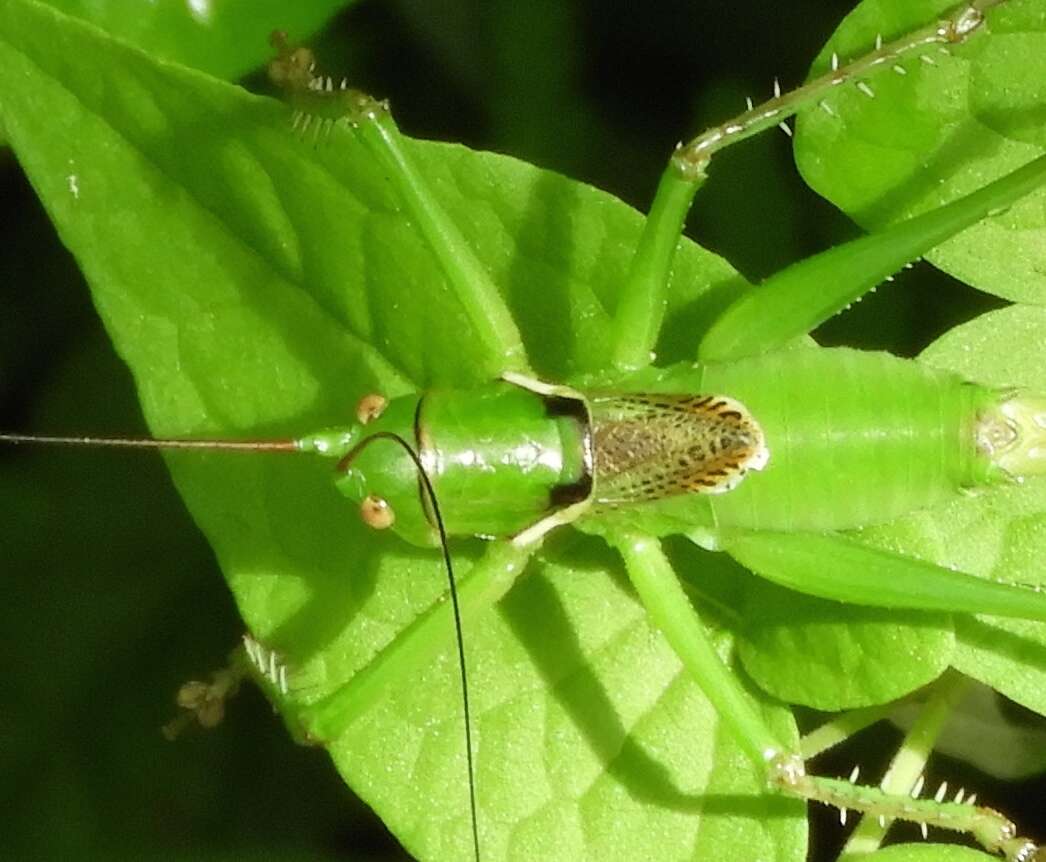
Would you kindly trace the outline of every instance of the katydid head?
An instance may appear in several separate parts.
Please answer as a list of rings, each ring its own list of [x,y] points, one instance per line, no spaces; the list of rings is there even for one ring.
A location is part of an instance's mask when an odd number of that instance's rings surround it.
[[[360,515],[365,525],[375,529],[390,529],[411,544],[427,547],[439,545],[439,538],[424,489],[423,464],[410,441],[416,439],[415,420],[420,397],[413,394],[388,401],[381,395],[367,395],[359,402],[356,412],[361,424],[352,426],[354,434],[348,446],[342,448],[335,483],[340,493],[360,504]]]

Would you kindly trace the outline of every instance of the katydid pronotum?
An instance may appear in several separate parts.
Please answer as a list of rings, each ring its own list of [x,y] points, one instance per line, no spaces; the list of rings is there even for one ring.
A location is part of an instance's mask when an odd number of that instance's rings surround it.
[[[618,332],[624,332],[627,337],[619,336],[611,341],[615,348],[611,358],[616,360],[618,366],[640,365],[653,346],[654,338],[658,328],[657,314],[659,302],[653,301],[648,304],[645,313],[642,308],[630,311],[620,310],[616,316],[604,316],[607,321],[614,320],[617,325]],[[405,839],[411,847],[416,849],[419,854],[425,856],[448,855],[453,857],[462,853],[466,845],[461,843],[461,837],[467,833],[462,831],[461,811],[444,812],[443,817],[456,817],[454,824],[455,843],[448,845],[449,849],[440,850],[442,840],[452,840],[430,835],[426,838],[411,837],[409,828],[405,830]],[[364,122],[359,131],[359,137],[363,139],[361,143],[358,139],[353,143],[349,143],[348,137],[341,132],[336,132],[328,136],[322,153],[317,155],[317,159],[329,158],[329,152],[341,147],[346,148],[356,145],[355,157],[360,158],[362,154],[373,160],[388,157],[389,151],[383,142],[372,140],[369,145],[377,149],[368,150],[367,135],[369,130],[375,129]],[[607,388],[634,392],[641,388],[652,388],[655,384],[647,382],[642,386],[636,383],[639,377],[627,376],[623,372],[615,379],[606,375],[600,376],[595,375],[598,368],[586,367],[582,363],[571,381],[576,386],[581,387],[606,389]],[[438,239],[435,244],[437,252],[443,251],[442,265],[446,267],[457,267],[458,280],[455,286],[456,291],[475,289],[479,285],[482,293],[482,282],[477,280],[476,270],[461,272],[468,269],[468,247],[455,249],[453,255],[448,255],[446,245],[440,246]],[[764,733],[765,728],[759,729],[762,722],[758,717],[754,722],[745,717],[746,709],[742,701],[734,704],[735,708],[724,707],[721,712],[727,720],[736,719],[748,726],[742,729],[741,738],[747,740],[749,749],[760,746],[758,742],[752,742]],[[449,371],[445,380],[458,383],[476,383],[484,379],[489,379],[501,371],[506,370],[507,365],[498,359],[498,350],[492,351],[482,349],[476,352],[487,354],[487,360],[491,367],[484,367],[481,375],[471,378],[465,377],[463,382],[455,370]],[[265,642],[281,648],[291,662],[301,662],[308,658],[309,650],[305,649],[299,655],[293,647],[294,637],[281,637],[273,633],[274,627],[270,625],[270,631],[259,631],[257,626],[254,626]],[[477,341],[487,346],[505,342],[503,334],[495,331],[498,327],[487,328],[487,337],[483,338],[484,326],[483,320],[488,319],[486,314],[475,316],[469,322],[467,313],[463,318],[463,325],[475,328]],[[676,223],[681,222],[680,207],[685,209],[684,202],[680,200],[680,185],[676,184],[675,189],[668,188],[666,183],[666,193],[669,205],[662,213],[671,224],[674,215]],[[505,839],[496,835],[497,830],[490,822],[485,823],[482,816],[483,808],[481,803],[481,817],[480,826],[484,834],[484,846],[490,845],[486,851],[488,855],[498,855],[499,841]],[[339,118],[345,110],[343,103],[325,101],[323,97],[311,105],[305,105],[309,110],[333,118]],[[655,240],[660,240],[660,244],[654,243],[664,251],[666,247],[674,249],[677,228],[666,230],[663,225],[661,228],[652,228],[649,234]],[[939,588],[931,587],[929,591],[942,601],[945,608],[962,610],[970,608],[969,604],[962,604],[955,596],[943,597]],[[768,346],[774,337],[781,338],[787,331],[787,327],[782,325],[774,327],[775,331],[769,334],[763,333],[755,335],[756,343],[762,346]],[[662,254],[660,261],[655,253],[652,264],[645,268],[640,267],[637,271],[641,275],[656,274],[659,267],[667,267],[668,263]],[[550,551],[547,546],[542,552],[541,565],[554,567],[557,554],[555,546]],[[732,684],[725,677],[711,685],[716,686],[714,693],[720,696],[732,697],[732,695],[723,693],[730,690]],[[630,287],[621,294],[633,300],[640,299],[645,296],[649,297],[649,293],[638,288],[632,289],[632,283],[625,281]],[[707,545],[717,538],[706,522],[701,536],[694,534],[702,543]],[[415,228],[419,224],[424,223],[425,215],[413,210],[407,205],[408,219]],[[1011,190],[1004,193],[1002,198],[997,199],[989,205],[994,208],[1014,199],[1016,192]],[[347,720],[348,710],[342,708],[340,701],[332,711],[337,721]],[[431,193],[423,185],[415,187],[415,192],[421,194],[421,204],[432,201]],[[459,769],[461,763],[459,747],[452,747],[453,756],[448,753],[446,760],[448,764],[457,762]],[[661,815],[653,814],[655,818],[659,816],[674,817],[676,813],[671,813],[672,806],[669,799],[664,799],[664,805],[659,806],[665,813]],[[741,488],[749,487],[757,479],[764,475],[768,477],[774,475],[771,471],[772,467],[763,473],[745,480],[748,485],[742,483]],[[653,852],[660,858],[669,857],[679,852],[668,848],[660,848]],[[898,266],[903,260],[894,259],[877,265],[887,271]],[[441,734],[445,744],[451,746],[456,737],[444,727]],[[390,686],[403,675],[392,674],[382,678],[378,681]],[[344,681],[338,679],[339,673],[336,668],[331,671],[331,679],[325,683],[332,689],[338,681]],[[498,767],[492,762],[485,767],[481,759],[480,766],[480,777]],[[220,319],[222,310],[220,306],[216,305],[217,310],[205,309],[205,316],[212,315],[214,319]],[[403,180],[402,168],[393,167],[391,173],[394,180]],[[752,333],[752,327],[734,324],[734,330],[746,334]],[[640,791],[637,795],[642,797],[642,788],[625,781],[623,786],[634,791]],[[644,523],[639,526],[644,530],[658,532],[664,528],[653,527],[650,523]],[[869,281],[874,281],[881,273],[869,273],[863,272],[859,273]],[[788,304],[802,308],[802,295],[790,300]],[[549,834],[554,837],[545,839],[557,844],[564,840],[549,829]],[[771,439],[769,447],[772,466],[776,466],[773,443]],[[648,331],[650,336],[645,340],[635,337],[635,332]],[[511,319],[512,315],[508,315],[509,319],[501,329],[510,331],[514,324]],[[470,546],[464,549],[464,556],[475,555],[476,547]],[[848,594],[852,600],[861,601],[861,596],[853,592],[854,586]],[[928,805],[927,810],[934,809],[941,813],[947,810],[939,806]],[[451,774],[449,766],[445,766],[446,771],[443,775],[443,781],[447,780]],[[916,64],[923,62],[917,58],[923,55],[916,51],[912,58]],[[331,734],[339,737],[352,736],[352,731],[342,735],[335,730]],[[643,313],[647,314],[646,324],[636,324],[637,319],[641,321]],[[819,273],[818,278],[823,279],[831,275],[831,271]],[[442,217],[437,210],[435,225],[439,227]],[[561,852],[567,854],[572,852],[567,845],[562,845]],[[550,542],[565,541],[553,534],[550,538]],[[328,661],[327,657],[321,655],[317,657],[320,664]],[[307,690],[303,696],[307,699],[314,699],[315,693],[309,694]],[[856,806],[858,800],[852,796],[848,798],[850,804]],[[393,211],[404,205],[402,200],[392,206]],[[647,284],[656,284],[659,279],[655,277],[647,280]],[[482,628],[482,622],[473,620],[476,630]],[[483,783],[481,779],[479,789],[482,804],[483,795]],[[920,253],[919,249],[907,251],[906,256]],[[357,708],[362,708],[363,701],[354,698]],[[931,54],[931,59],[938,63],[947,63],[944,59],[938,60]],[[944,229],[946,234],[957,228],[953,225]],[[518,360],[519,352],[509,349],[507,353],[516,355]],[[393,543],[387,543],[382,546],[383,551],[388,549]],[[693,189],[685,188],[684,196],[689,195]],[[830,108],[830,104],[828,108],[819,108],[827,115]],[[687,532],[673,527],[670,532]],[[583,380],[580,372],[587,372],[587,379]],[[342,688],[342,692],[353,692],[352,688]],[[874,78],[866,86],[875,87]],[[438,373],[434,378],[434,382],[441,382]],[[857,523],[867,523],[870,519],[864,518]],[[783,314],[783,310],[775,313],[775,318]],[[813,322],[809,321],[803,325],[803,330]],[[535,365],[540,360],[535,356],[532,359]],[[691,524],[690,527],[696,529],[701,524]],[[428,827],[422,826],[422,832],[428,832]],[[651,553],[649,544],[644,554]],[[511,618],[511,611],[506,609],[505,613]],[[786,547],[782,538],[779,547]],[[262,573],[254,571],[251,575],[258,576]],[[584,526],[585,521],[580,521],[577,526]],[[1026,593],[1021,598],[1031,600]],[[775,125],[778,120],[776,116],[772,118]],[[985,607],[975,602],[974,607]],[[492,319],[498,320],[499,315],[495,314]],[[482,750],[482,732],[479,749]],[[683,602],[677,602],[676,607],[682,606]],[[853,526],[854,522],[849,522],[845,526]],[[489,312],[491,307],[488,302],[486,308]],[[233,564],[232,568],[235,572],[238,567]],[[531,823],[536,823],[531,813]],[[865,597],[863,601],[870,601],[870,597]],[[398,819],[394,816],[390,819],[394,822]],[[395,193],[391,199],[396,203]],[[327,298],[336,304],[336,299]],[[686,391],[692,391],[691,387],[687,386]],[[719,541],[723,541],[723,536],[718,536]],[[288,708],[289,712],[294,713],[293,708]],[[329,239],[327,245],[334,245]],[[1032,612],[1028,610],[1027,615],[1032,616]],[[500,316],[503,323],[505,314]],[[400,394],[394,391],[388,394]],[[808,572],[811,576],[817,572]],[[508,699],[505,703],[510,703],[512,699]],[[481,527],[477,532],[484,532]],[[496,311],[497,302],[493,304]],[[467,307],[468,302],[461,303]],[[636,374],[630,370],[629,375]],[[477,502],[482,506],[483,500]],[[452,714],[448,709],[447,716]],[[675,199],[671,199],[674,191]],[[325,736],[321,732],[317,736]],[[613,812],[613,804],[609,808]],[[631,858],[636,858],[634,852]],[[339,512],[344,513],[343,507]],[[746,738],[745,732],[750,733]],[[622,383],[622,378],[627,381]],[[241,567],[240,572],[245,572]],[[552,690],[556,687],[553,683]],[[692,811],[690,816],[695,816]],[[998,187],[995,193],[999,193]],[[456,744],[460,747],[460,741]],[[578,790],[579,795],[583,791]]]

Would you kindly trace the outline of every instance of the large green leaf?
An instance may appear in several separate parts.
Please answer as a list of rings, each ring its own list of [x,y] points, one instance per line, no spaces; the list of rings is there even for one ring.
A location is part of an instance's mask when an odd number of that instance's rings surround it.
[[[239,0],[220,2],[209,0],[166,0],[136,5],[130,15],[127,4],[114,0],[48,0],[48,4],[68,15],[90,22],[117,38],[143,49],[158,59],[174,61],[226,79],[238,78],[266,60],[269,33],[274,30],[285,30],[293,39],[300,39],[314,32],[338,10],[350,4],[353,0],[298,0],[294,4],[275,0]]]
[[[360,395],[375,388],[391,393],[437,381],[469,382],[482,358],[468,340],[465,318],[371,164],[346,136],[315,152],[290,136],[284,108],[176,67],[164,66],[36,3],[9,0],[0,6],[0,94],[8,136],[66,243],[91,282],[96,304],[122,356],[131,365],[150,426],[161,434],[288,433],[343,420]],[[564,537],[550,546],[521,587],[469,635],[478,733],[481,822],[488,853],[530,857],[637,856],[654,830],[667,856],[716,855],[736,840],[781,860],[802,855],[802,820],[768,815],[798,809],[760,795],[761,784],[666,646],[655,637],[607,551]],[[364,531],[321,467],[282,459],[170,458],[179,488],[214,547],[250,630],[290,661],[309,698],[347,678],[443,592],[438,558]],[[607,349],[601,325],[641,223],[638,214],[603,194],[510,160],[447,146],[416,145],[413,153],[502,286],[541,372],[553,377],[603,366]],[[468,840],[458,689],[450,659],[427,671],[425,681],[389,680],[389,700],[331,746],[337,766],[417,855],[460,857]],[[673,304],[700,326],[699,293],[738,280],[724,262],[687,244],[678,267]],[[702,817],[708,798],[751,796],[722,816]],[[467,542],[453,549],[463,568],[479,548]],[[788,714],[768,707],[768,715],[787,738]],[[668,336],[664,351],[682,353],[685,339]]]
[[[26,0],[0,1],[0,104],[9,137],[66,243],[89,278],[99,310],[133,372],[150,425],[156,433],[280,434],[344,420],[359,395],[376,388],[390,393],[441,382],[472,383],[482,359],[432,259],[351,136],[339,134],[316,151],[290,138],[284,109],[192,73],[155,63],[94,31]],[[609,554],[593,540],[557,535],[517,589],[468,636],[479,738],[480,819],[488,855],[522,858],[644,858],[656,833],[658,858],[732,858],[740,845],[747,856],[787,860],[804,855],[797,808],[766,798],[727,733],[649,625]],[[443,576],[436,558],[364,532],[321,468],[301,462],[171,458],[178,486],[216,550],[246,622],[264,642],[287,656],[309,699],[348,677],[443,592]],[[607,362],[606,323],[640,223],[639,215],[608,196],[507,159],[454,147],[417,144],[411,151],[507,297],[539,372],[553,379],[600,369]],[[459,697],[449,656],[419,680],[390,680],[389,700],[331,747],[337,766],[418,856],[459,858],[467,846]],[[684,242],[677,265],[662,360],[688,358],[700,332],[740,281],[724,262]],[[689,579],[707,590],[710,576],[729,593],[733,566],[685,546],[673,558]],[[478,542],[454,545],[463,569],[479,550]],[[766,707],[782,734],[793,733],[788,715]],[[912,660],[902,651],[883,662]]]

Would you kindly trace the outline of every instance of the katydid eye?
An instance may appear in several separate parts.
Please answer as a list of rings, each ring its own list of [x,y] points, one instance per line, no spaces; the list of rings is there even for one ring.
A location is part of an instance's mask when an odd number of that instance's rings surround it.
[[[388,399],[379,394],[372,393],[362,397],[358,403],[356,409],[356,416],[360,423],[366,424],[378,418],[384,411],[388,403]]]
[[[374,495],[368,495],[361,503],[360,511],[363,522],[371,528],[379,530],[387,529],[395,523],[395,515],[394,511],[387,501]]]

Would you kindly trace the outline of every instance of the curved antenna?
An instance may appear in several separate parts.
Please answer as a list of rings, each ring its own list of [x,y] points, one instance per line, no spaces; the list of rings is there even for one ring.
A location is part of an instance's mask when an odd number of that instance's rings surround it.
[[[464,716],[464,727],[469,790],[470,811],[475,861],[480,862],[480,852],[471,723],[469,697],[461,615],[457,590],[448,544],[447,534],[433,486],[419,456],[407,440],[395,433],[388,431],[377,431],[358,442],[337,462],[336,471],[345,472],[362,450],[377,440],[387,439],[395,442],[407,453],[416,468],[431,506],[439,536],[441,549],[448,576],[449,592],[453,614],[458,654]]]
[[[417,470],[434,515],[444,562],[448,575],[449,591],[453,613],[462,692],[471,822],[475,861],[480,862],[480,852],[469,693],[460,606],[444,522],[433,487],[418,455],[407,441],[395,433],[380,430],[357,442],[338,462],[335,469],[344,473],[361,451],[376,440],[387,439],[394,441],[407,453]],[[294,439],[277,439],[273,440],[105,437],[34,435],[0,432],[0,443],[169,450],[197,450],[253,452],[305,453],[312,450],[302,447],[302,441]]]
[[[250,452],[302,452],[296,440],[289,439],[263,440],[151,438],[31,435],[10,433],[0,433],[0,443],[149,449],[184,449]]]

